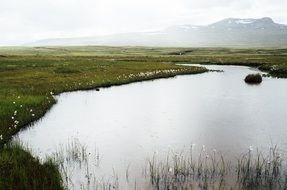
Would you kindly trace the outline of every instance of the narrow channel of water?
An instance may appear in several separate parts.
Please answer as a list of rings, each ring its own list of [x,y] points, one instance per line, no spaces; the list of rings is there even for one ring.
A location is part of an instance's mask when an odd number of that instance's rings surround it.
[[[56,152],[64,149],[77,147],[75,141],[85,146],[88,155],[86,160],[89,167],[81,170],[67,165],[72,180],[69,187],[73,189],[80,189],[82,180],[92,180],[84,173],[92,169],[96,174],[97,180],[110,180],[118,177],[119,186],[123,189],[132,188],[139,185],[144,172],[144,165],[147,157],[152,157],[155,153],[162,155],[168,154],[172,151],[179,151],[194,143],[200,148],[203,144],[209,150],[215,149],[232,157],[237,155],[247,150],[249,146],[257,147],[261,150],[267,150],[273,144],[277,144],[283,152],[287,152],[287,79],[264,78],[261,85],[247,85],[243,80],[246,75],[257,71],[248,67],[234,66],[206,66],[211,69],[223,70],[225,72],[209,72],[204,74],[180,76],[174,78],[157,80],[101,89],[100,91],[87,91],[64,93],[57,97],[58,103],[39,121],[29,128],[20,132],[17,138],[32,149],[34,154],[43,158]]]

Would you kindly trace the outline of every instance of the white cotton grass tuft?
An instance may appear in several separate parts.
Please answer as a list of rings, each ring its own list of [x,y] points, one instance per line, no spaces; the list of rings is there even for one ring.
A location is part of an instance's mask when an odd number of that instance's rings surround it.
[[[206,150],[205,145],[202,145],[202,151],[205,152]]]

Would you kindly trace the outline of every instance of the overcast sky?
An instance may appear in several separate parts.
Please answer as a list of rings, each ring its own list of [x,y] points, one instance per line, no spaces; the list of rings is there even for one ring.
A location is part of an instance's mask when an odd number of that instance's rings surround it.
[[[184,24],[205,25],[219,20],[225,18],[233,17],[240,18],[250,18],[271,17],[275,21],[280,23],[287,24],[287,0],[0,0],[0,45],[18,45],[40,39],[50,38],[73,37],[97,35],[102,35],[116,33],[143,31],[150,31],[164,28],[168,26],[179,24]]]

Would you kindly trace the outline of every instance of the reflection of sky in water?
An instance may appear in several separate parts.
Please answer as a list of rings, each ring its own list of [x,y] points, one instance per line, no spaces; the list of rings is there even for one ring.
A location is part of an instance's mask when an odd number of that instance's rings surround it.
[[[103,89],[99,92],[93,91],[65,93],[58,97],[58,102],[44,118],[38,122],[31,128],[22,132],[19,137],[23,142],[28,144],[35,152],[44,155],[55,151],[55,147],[66,143],[68,139],[78,138],[81,143],[86,144],[91,152],[97,147],[102,157],[101,166],[102,173],[111,173],[113,168],[119,172],[123,172],[129,164],[142,166],[146,158],[156,152],[166,152],[170,149],[179,150],[194,143],[200,146],[204,145],[210,149],[215,148],[230,155],[236,155],[247,150],[250,145],[265,150],[272,144],[278,144],[281,149],[287,150],[286,138],[287,134],[286,124],[287,120],[285,108],[287,104],[287,80],[281,79],[264,78],[263,84],[256,86],[251,86],[244,83],[243,79],[248,73],[255,72],[246,67],[230,66],[209,66],[215,69],[222,69],[226,72],[220,73],[214,72],[196,75],[182,76],[171,79],[164,79]]]

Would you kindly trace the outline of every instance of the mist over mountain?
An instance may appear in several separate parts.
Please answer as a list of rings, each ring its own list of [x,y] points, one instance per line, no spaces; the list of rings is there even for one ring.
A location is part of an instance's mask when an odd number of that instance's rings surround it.
[[[103,36],[97,36],[77,38],[48,39],[34,42],[26,45],[35,46],[54,46],[61,45],[65,46],[78,45],[100,45],[123,46],[172,46],[195,47],[287,47],[287,25],[275,23],[271,18],[266,17],[259,19],[246,19],[228,18],[212,24],[204,26],[186,25],[178,25],[170,27],[160,31],[151,32],[128,33]]]

